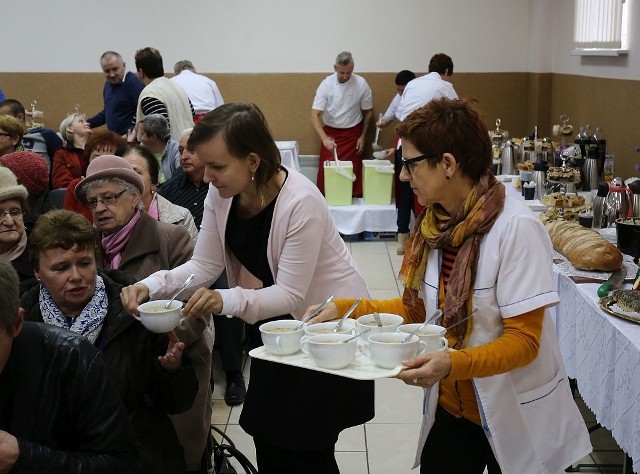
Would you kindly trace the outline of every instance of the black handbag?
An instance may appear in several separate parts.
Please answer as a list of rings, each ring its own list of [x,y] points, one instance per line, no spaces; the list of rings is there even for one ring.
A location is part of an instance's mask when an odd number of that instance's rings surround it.
[[[212,447],[213,473],[218,474],[239,474],[231,463],[231,459],[235,458],[246,474],[258,474],[258,471],[247,457],[235,447],[235,445],[229,436],[216,427],[211,424],[210,440]],[[221,436],[223,443],[218,443],[213,435],[215,433]]]

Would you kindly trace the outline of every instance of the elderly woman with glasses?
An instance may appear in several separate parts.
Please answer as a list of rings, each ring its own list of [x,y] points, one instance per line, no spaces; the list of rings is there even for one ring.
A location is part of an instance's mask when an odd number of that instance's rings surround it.
[[[78,178],[84,175],[87,168],[88,162],[84,155],[84,148],[92,133],[89,123],[86,120],[84,115],[79,113],[71,113],[60,123],[60,134],[64,141],[64,146],[58,149],[53,156],[52,165],[52,188],[66,188],[74,178]]]
[[[86,177],[77,184],[75,194],[79,201],[92,210],[94,225],[100,230],[104,268],[118,269],[136,280],[142,279],[159,270],[169,270],[189,261],[195,244],[185,226],[161,222],[144,211],[145,182],[126,158],[111,155],[103,155],[95,158],[89,165]],[[191,471],[195,456],[198,466],[204,451],[209,430],[211,414],[210,401],[211,392],[209,387],[213,336],[209,330],[210,317],[182,322],[174,331],[177,336],[186,346],[186,353],[190,358],[199,381],[199,390],[193,405],[188,411],[176,417],[171,418],[187,456],[187,462]]]
[[[21,281],[32,279],[34,275],[29,259],[27,250],[27,234],[24,222],[24,216],[28,194],[27,189],[18,183],[16,177],[9,168],[0,167],[0,256],[11,262]]]
[[[87,142],[84,151],[84,158],[88,164],[96,157],[107,154],[111,155],[115,154],[118,148],[126,144],[126,140],[114,132],[110,131],[96,131]],[[92,212],[75,198],[74,190],[83,177],[75,178],[69,182],[64,198],[64,208],[78,212],[92,222]]]
[[[376,311],[402,314],[410,322],[430,321],[438,308],[445,313],[439,323],[447,329],[446,336],[452,351],[431,352],[402,362],[405,368],[397,376],[407,384],[425,388],[423,422],[416,461],[423,473],[481,474],[488,467],[488,473],[556,473],[592,451],[584,422],[573,400],[548,309],[559,301],[552,269],[552,249],[547,232],[535,215],[521,203],[505,195],[505,188],[490,172],[492,161],[491,144],[486,125],[471,100],[438,99],[411,113],[396,129],[403,143],[401,180],[408,182],[425,210],[419,215],[402,263],[401,274],[405,288],[403,298],[363,302],[356,311],[358,315]],[[314,319],[330,319],[350,305],[353,300],[341,300]]]
[[[79,182],[75,190],[76,198],[91,210],[94,223],[101,233],[103,256],[102,264],[107,268],[123,269],[125,267],[135,269],[135,275],[148,275],[159,268],[166,269],[172,268],[188,260],[193,250],[193,243],[189,234],[185,228],[157,221],[144,212],[142,197],[144,190],[144,183],[140,175],[134,171],[132,166],[126,159],[113,155],[103,155],[94,159],[87,169],[86,177]]]
[[[85,337],[104,354],[108,367],[129,417],[135,434],[141,461],[140,473],[159,473],[173,474],[186,472],[182,449],[168,415],[183,412],[192,405],[198,386],[194,369],[187,361],[183,362],[184,343],[176,340],[175,335],[150,333],[124,309],[119,296],[124,280],[122,273],[99,271],[96,258],[100,250],[96,231],[82,215],[69,210],[54,210],[40,216],[30,236],[29,247],[31,260],[38,282],[23,294],[21,302],[27,321],[41,322],[68,329]],[[102,436],[107,437],[115,434],[106,432]],[[71,411],[75,407],[63,407]]]

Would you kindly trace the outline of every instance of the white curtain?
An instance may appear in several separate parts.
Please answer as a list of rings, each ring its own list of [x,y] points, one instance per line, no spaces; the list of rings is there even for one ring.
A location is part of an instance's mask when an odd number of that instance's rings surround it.
[[[575,0],[575,15],[574,48],[579,49],[595,48],[604,49],[620,49],[621,47],[623,0]]]

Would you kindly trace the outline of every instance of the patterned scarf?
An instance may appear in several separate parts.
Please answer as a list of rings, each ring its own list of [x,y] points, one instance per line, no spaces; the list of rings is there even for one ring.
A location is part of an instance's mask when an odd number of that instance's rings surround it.
[[[68,323],[68,319],[61,311],[44,284],[40,284],[39,305],[42,316],[45,323],[68,329],[87,338],[94,345],[102,329],[105,318],[107,314],[109,304],[104,282],[101,276],[97,276],[95,289],[92,298],[79,315],[73,319],[71,324]]]
[[[101,241],[105,256],[104,267],[106,269],[118,269],[122,258],[122,252],[126,246],[138,220],[141,218],[142,211],[138,208],[129,222],[122,228],[116,232],[102,237]]]
[[[480,243],[484,235],[490,230],[498,215],[503,209],[505,198],[505,188],[492,174],[486,171],[468,195],[463,205],[456,215],[451,216],[438,204],[427,207],[419,217],[415,225],[415,230],[408,242],[400,273],[403,278],[403,284],[412,295],[415,302],[425,274],[427,261],[430,249],[440,249],[451,246],[460,247],[447,287],[442,325],[447,328],[460,321],[471,313],[473,285],[476,277]],[[453,332],[457,339],[456,348],[462,347],[466,344],[468,320],[456,326]]]

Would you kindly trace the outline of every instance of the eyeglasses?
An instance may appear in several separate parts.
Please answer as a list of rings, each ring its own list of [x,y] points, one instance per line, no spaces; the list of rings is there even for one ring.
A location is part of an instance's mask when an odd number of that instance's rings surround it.
[[[14,221],[22,218],[24,213],[23,209],[18,208],[14,208],[9,210],[5,211],[0,210],[0,214],[2,214],[2,219],[1,217],[0,221],[4,221],[5,220],[7,215],[9,215]]]
[[[402,164],[410,175],[412,174],[412,170],[415,168],[415,164],[421,161],[434,158],[440,155],[438,153],[427,153],[429,154],[424,154],[417,157],[411,158],[407,158],[401,157]]]
[[[116,194],[108,194],[104,195],[101,199],[95,199],[89,200],[84,204],[90,209],[95,209],[100,201],[103,205],[110,205],[115,203],[119,198],[122,194],[126,192],[126,189]]]

